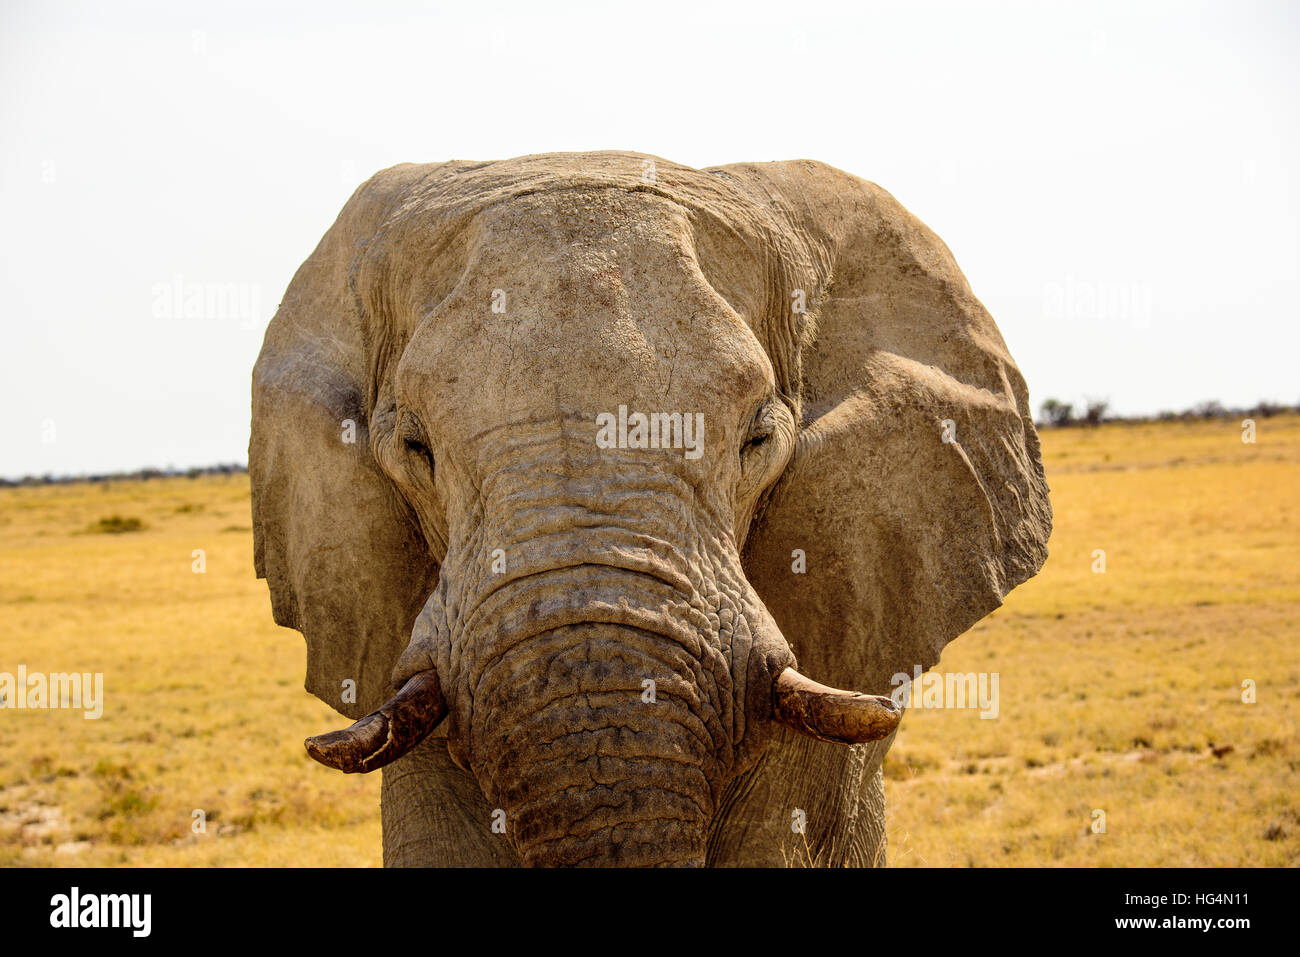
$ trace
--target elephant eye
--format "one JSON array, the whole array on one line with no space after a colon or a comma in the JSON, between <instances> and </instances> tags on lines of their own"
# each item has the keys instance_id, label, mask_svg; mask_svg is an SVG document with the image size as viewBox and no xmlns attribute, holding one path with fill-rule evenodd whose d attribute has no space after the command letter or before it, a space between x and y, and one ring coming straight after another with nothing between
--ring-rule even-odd
<instances>
[{"instance_id":1,"label":"elephant eye","mask_svg":"<svg viewBox=\"0 0 1300 957\"><path fill-rule=\"evenodd\" d=\"M404 442L406 449L413 454L427 458L431 457L431 453L427 446L419 439L411 438L405 438Z\"/></svg>"},{"instance_id":2,"label":"elephant eye","mask_svg":"<svg viewBox=\"0 0 1300 957\"><path fill-rule=\"evenodd\" d=\"M431 473L434 466L432 453L428 445L425 431L418 418L409 412L403 414L400 419L397 434L405 450L410 454L424 460Z\"/></svg>"},{"instance_id":3,"label":"elephant eye","mask_svg":"<svg viewBox=\"0 0 1300 957\"><path fill-rule=\"evenodd\" d=\"M771 439L775 431L776 425L775 415L770 402L765 404L755 415L741 451L742 456L749 452L759 449Z\"/></svg>"}]
</instances>

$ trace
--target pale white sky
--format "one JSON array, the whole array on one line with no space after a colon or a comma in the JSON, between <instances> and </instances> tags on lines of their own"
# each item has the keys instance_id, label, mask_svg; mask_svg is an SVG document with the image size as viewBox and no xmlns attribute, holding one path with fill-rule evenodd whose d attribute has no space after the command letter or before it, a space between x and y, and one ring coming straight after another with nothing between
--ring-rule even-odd
<instances>
[{"instance_id":1,"label":"pale white sky","mask_svg":"<svg viewBox=\"0 0 1300 957\"><path fill-rule=\"evenodd\" d=\"M1038 404L1045 398L1107 397L1123 413L1153 412L1215 398L1229 405L1300 401L1297 165L1300 160L1300 5L1283 3L1039 3L603 2L360 4L4 2L0 7L0 389L0 477L246 461L250 374L265 327L290 279L359 181L394 162L501 158L543 151L629 148L695 166L808 156L880 183L944 238L1002 330Z\"/></svg>"}]
</instances>

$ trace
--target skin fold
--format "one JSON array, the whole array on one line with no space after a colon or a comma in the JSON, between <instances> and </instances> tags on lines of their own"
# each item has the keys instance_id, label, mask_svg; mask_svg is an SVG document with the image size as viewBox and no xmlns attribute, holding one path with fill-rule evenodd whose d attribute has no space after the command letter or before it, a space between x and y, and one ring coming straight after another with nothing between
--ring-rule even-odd
<instances>
[{"instance_id":1,"label":"skin fold","mask_svg":"<svg viewBox=\"0 0 1300 957\"><path fill-rule=\"evenodd\" d=\"M392 167L363 184L294 278L269 329L254 374L251 461L257 572L268 580L276 622L302 631L308 643L307 689L354 720L374 711L411 679L433 695L406 710L436 729L382 770L385 865L690 866L883 864L884 807L880 765L893 735L852 745L808 725L852 727L861 696L821 700L818 683L887 696L893 675L934 665L943 646L996 606L1043 563L1052 518L1024 381L944 244L877 186L808 160L696 170L634 153L592 153ZM641 412L700 422L695 445L603 441L599 424ZM773 693L789 667L815 679L798 694Z\"/></svg>"}]
</instances>

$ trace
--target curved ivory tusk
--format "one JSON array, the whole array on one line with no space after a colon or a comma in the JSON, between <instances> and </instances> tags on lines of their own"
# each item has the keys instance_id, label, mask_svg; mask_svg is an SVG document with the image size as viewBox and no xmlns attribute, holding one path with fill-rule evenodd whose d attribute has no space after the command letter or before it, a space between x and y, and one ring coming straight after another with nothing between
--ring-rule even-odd
<instances>
[{"instance_id":1,"label":"curved ivory tusk","mask_svg":"<svg viewBox=\"0 0 1300 957\"><path fill-rule=\"evenodd\" d=\"M436 671L427 669L411 677L398 692L376 711L362 718L346 729L308 738L304 743L307 751L314 760L346 773L369 772L401 757L422 741L446 715L447 707L440 688Z\"/></svg>"},{"instance_id":2,"label":"curved ivory tusk","mask_svg":"<svg viewBox=\"0 0 1300 957\"><path fill-rule=\"evenodd\" d=\"M886 737L897 728L903 712L889 697L864 695L857 692L838 690L820 684L787 667L777 678L773 686L774 718L795 730L821 740L848 744L874 741Z\"/></svg>"}]
</instances>

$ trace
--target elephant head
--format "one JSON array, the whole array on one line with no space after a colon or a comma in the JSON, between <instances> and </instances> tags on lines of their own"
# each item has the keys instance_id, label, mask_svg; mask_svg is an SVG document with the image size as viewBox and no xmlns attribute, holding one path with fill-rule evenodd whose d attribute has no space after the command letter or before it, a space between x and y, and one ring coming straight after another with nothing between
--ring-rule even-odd
<instances>
[{"instance_id":1,"label":"elephant head","mask_svg":"<svg viewBox=\"0 0 1300 957\"><path fill-rule=\"evenodd\" d=\"M713 864L719 831L741 802L735 787L772 752L804 746L819 755L890 737L901 714L889 699L830 687L888 693L891 673L933 666L943 646L991 610L1043 563L1052 518L1024 382L994 325L941 241L878 186L807 160L696 170L642 155L612 152L392 167L361 186L287 289L255 367L250 455L257 574L269 581L275 619L307 638L307 689L358 723L307 742L313 757L343 770L367 771L399 758L432 732L504 818L506 837L524 864Z\"/></svg>"}]
</instances>

